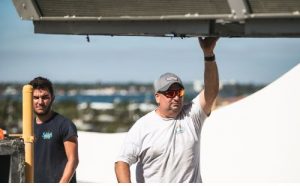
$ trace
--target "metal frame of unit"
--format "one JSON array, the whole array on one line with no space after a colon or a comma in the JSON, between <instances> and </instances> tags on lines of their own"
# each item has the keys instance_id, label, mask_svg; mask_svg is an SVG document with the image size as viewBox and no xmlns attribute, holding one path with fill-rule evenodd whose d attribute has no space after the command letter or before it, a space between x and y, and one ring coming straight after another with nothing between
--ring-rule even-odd
<instances>
[{"instance_id":1,"label":"metal frame of unit","mask_svg":"<svg viewBox=\"0 0 300 186\"><path fill-rule=\"evenodd\" d=\"M25 162L24 153L25 155L24 146L24 142L20 139L8 139L4 140L0 140L0 156L9 156L9 162L5 163L9 163L8 182L11 183L25 183ZM3 166L3 161L2 164ZM4 171L6 170L1 170Z\"/></svg>"},{"instance_id":2,"label":"metal frame of unit","mask_svg":"<svg viewBox=\"0 0 300 186\"><path fill-rule=\"evenodd\" d=\"M256 12L251 10L250 1L256 0L225 0L230 10L228 13L214 14L201 14L171 15L133 16L103 16L99 15L91 16L66 15L60 16L44 16L38 4L38 0L12 0L20 17L24 20L29 20L33 21L35 33L56 34L91 35L106 35L161 36L183 37L204 36L239 37L300 37L300 3L295 0L286 0L292 3L297 4L291 12L290 7L281 6L284 11L270 12ZM76 2L76 0L70 0L69 3Z\"/></svg>"}]
</instances>

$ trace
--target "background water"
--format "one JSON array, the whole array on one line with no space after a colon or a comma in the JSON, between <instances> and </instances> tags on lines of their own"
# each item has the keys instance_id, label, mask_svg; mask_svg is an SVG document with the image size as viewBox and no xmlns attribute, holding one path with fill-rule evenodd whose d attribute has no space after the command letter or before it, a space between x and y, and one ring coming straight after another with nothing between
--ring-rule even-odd
<instances>
[{"instance_id":1,"label":"background water","mask_svg":"<svg viewBox=\"0 0 300 186\"><path fill-rule=\"evenodd\" d=\"M79 94L73 95L57 95L56 94L55 99L57 102L69 100L75 101L79 104L85 102L89 102L87 103L94 102L103 102L107 103L124 102L144 103L145 102L155 102L154 94L150 93L136 93L138 94L128 95L115 94L109 95L83 95ZM20 101L22 101L22 95L18 94L16 95L0 95L0 100L9 99ZM194 97L197 93L187 93L185 96L185 100L190 99L190 97Z\"/></svg>"},{"instance_id":2,"label":"background water","mask_svg":"<svg viewBox=\"0 0 300 186\"><path fill-rule=\"evenodd\" d=\"M153 95L145 94L127 95L120 95L117 94L113 95L94 95L96 96L88 95L83 95L65 96L57 96L56 99L57 101L70 100L74 100L78 102L76 103L89 102L105 102L109 103L120 102L133 102L137 103L150 102L154 101L154 97Z\"/></svg>"}]
</instances>

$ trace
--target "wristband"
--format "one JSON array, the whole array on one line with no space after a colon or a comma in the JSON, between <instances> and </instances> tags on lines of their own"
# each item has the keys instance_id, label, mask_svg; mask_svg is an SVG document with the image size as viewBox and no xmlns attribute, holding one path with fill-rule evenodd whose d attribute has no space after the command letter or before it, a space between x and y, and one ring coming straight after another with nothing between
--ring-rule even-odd
<instances>
[{"instance_id":1,"label":"wristband","mask_svg":"<svg viewBox=\"0 0 300 186\"><path fill-rule=\"evenodd\" d=\"M205 62L211 62L215 61L215 55L211 55L213 56L205 56L204 58Z\"/></svg>"}]
</instances>

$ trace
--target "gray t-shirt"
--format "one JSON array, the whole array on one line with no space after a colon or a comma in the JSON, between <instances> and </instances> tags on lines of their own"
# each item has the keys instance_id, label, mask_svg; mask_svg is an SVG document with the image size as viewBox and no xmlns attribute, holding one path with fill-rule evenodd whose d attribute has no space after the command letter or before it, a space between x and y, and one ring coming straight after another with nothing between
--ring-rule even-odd
<instances>
[{"instance_id":1,"label":"gray t-shirt","mask_svg":"<svg viewBox=\"0 0 300 186\"><path fill-rule=\"evenodd\" d=\"M171 183L197 183L202 182L200 171L200 134L203 123L207 116L200 106L199 95L191 101L191 103L185 105L179 115L176 119L168 119L160 117L155 111L150 112L138 120L129 131L126 137L120 153L116 161L122 161L131 165L137 162L136 171L136 180L138 183L145 182L153 182L160 183L164 182Z\"/></svg>"}]
</instances>

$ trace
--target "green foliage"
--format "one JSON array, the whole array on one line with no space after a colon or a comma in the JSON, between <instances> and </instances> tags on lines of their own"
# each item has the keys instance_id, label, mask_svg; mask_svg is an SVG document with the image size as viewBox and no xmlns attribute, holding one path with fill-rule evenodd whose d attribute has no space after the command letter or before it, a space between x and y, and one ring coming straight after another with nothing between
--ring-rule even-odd
<instances>
[{"instance_id":1,"label":"green foliage","mask_svg":"<svg viewBox=\"0 0 300 186\"><path fill-rule=\"evenodd\" d=\"M114 132L123 132L128 131L131 126L141 117L146 114L137 108L133 110L128 110L129 102L116 102L113 109L103 110L98 110L92 109L89 105L84 109L78 109L77 102L76 100L68 99L61 100L57 99L53 105L53 110L61 114L74 121L75 124L82 130L113 133ZM22 113L22 105L21 96L23 84L9 83L0 83L0 128L6 129L10 133L18 133L21 131ZM67 93L70 91L77 93L83 90L113 88L117 93L126 90L129 94L143 93L149 95L153 95L153 90L152 83L146 84L129 83L125 84L109 84L97 83L93 84L59 83L55 83L55 91L56 97L69 95ZM237 84L233 85L229 84L223 86L218 96L225 98L251 94L264 87L264 85L244 84ZM185 101L189 101L195 97L198 93L192 91L193 84L186 84L186 92ZM7 90L13 91L12 97L7 95Z\"/></svg>"},{"instance_id":2,"label":"green foliage","mask_svg":"<svg viewBox=\"0 0 300 186\"><path fill-rule=\"evenodd\" d=\"M59 113L70 119L75 119L79 117L79 114L77 108L77 102L73 100L64 100L59 102L58 102L53 105L53 110L54 110Z\"/></svg>"},{"instance_id":3,"label":"green foliage","mask_svg":"<svg viewBox=\"0 0 300 186\"><path fill-rule=\"evenodd\" d=\"M0 128L7 130L8 133L12 132L17 133L18 133L22 130L20 129L22 114L22 104L20 101L12 99L11 97L6 98L8 99L0 100Z\"/></svg>"}]
</instances>

